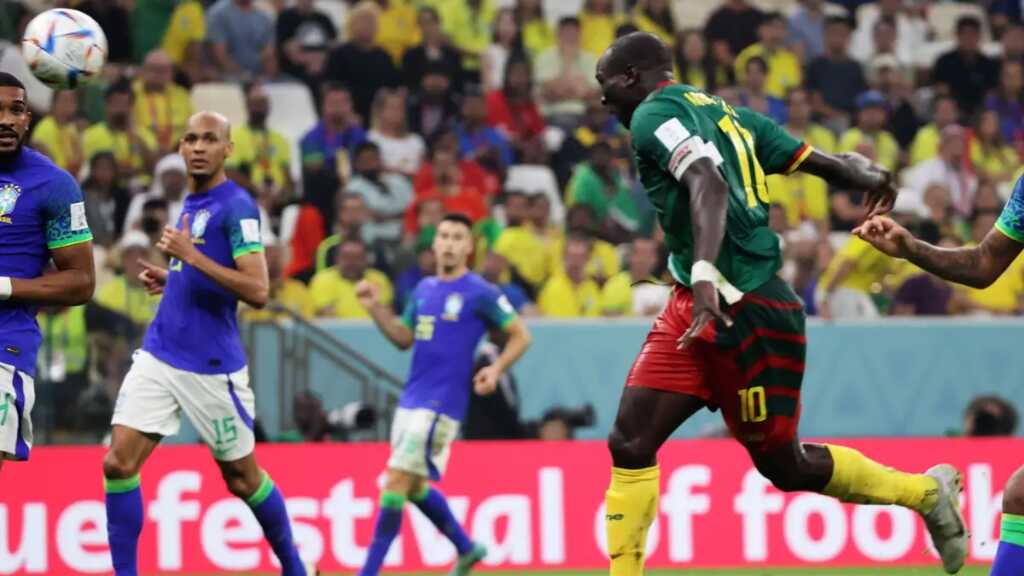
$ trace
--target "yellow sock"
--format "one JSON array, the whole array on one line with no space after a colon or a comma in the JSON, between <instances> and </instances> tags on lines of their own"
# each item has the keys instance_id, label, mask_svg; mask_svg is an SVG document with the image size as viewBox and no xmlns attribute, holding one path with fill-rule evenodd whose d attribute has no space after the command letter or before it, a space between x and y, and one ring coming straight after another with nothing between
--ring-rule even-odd
<instances>
[{"instance_id":1,"label":"yellow sock","mask_svg":"<svg viewBox=\"0 0 1024 576\"><path fill-rule=\"evenodd\" d=\"M825 445L833 457L834 465L833 476L823 492L844 502L867 504L894 504L909 508L923 514L931 510L937 502L939 486L936 480L926 475L906 473L873 461L854 449L833 445Z\"/></svg>"},{"instance_id":2,"label":"yellow sock","mask_svg":"<svg viewBox=\"0 0 1024 576\"><path fill-rule=\"evenodd\" d=\"M612 467L611 483L606 495L606 524L609 554L611 559L610 576L641 576L643 572L644 560L648 529L657 514L660 488L659 483L659 469L656 465L648 468L633 470Z\"/></svg>"}]
</instances>

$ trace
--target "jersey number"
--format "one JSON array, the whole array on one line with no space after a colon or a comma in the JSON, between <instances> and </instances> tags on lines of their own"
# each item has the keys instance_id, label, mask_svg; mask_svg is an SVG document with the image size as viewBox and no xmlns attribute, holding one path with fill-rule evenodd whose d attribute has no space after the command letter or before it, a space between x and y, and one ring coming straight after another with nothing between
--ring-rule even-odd
<instances>
[{"instance_id":1,"label":"jersey number","mask_svg":"<svg viewBox=\"0 0 1024 576\"><path fill-rule=\"evenodd\" d=\"M749 131L735 122L731 115L725 114L717 125L729 137L735 149L740 166L743 183L746 192L748 207L753 208L758 207L758 200L765 205L770 203L768 194L765 174L756 156L753 138Z\"/></svg>"},{"instance_id":2,"label":"jersey number","mask_svg":"<svg viewBox=\"0 0 1024 576\"><path fill-rule=\"evenodd\" d=\"M234 422L235 419L232 415L221 419L213 419L212 422L215 434L215 443L218 447L224 444L230 444L236 441L238 437L238 432Z\"/></svg>"},{"instance_id":3,"label":"jersey number","mask_svg":"<svg viewBox=\"0 0 1024 576\"><path fill-rule=\"evenodd\" d=\"M767 418L766 395L764 386L757 386L744 389L738 391L740 407L741 422L764 422Z\"/></svg>"},{"instance_id":4,"label":"jersey number","mask_svg":"<svg viewBox=\"0 0 1024 576\"><path fill-rule=\"evenodd\" d=\"M2 417L0 417L0 426L5 425L7 419L10 403L11 396L8 394L3 394L3 403L0 407L0 414L2 414Z\"/></svg>"}]
</instances>

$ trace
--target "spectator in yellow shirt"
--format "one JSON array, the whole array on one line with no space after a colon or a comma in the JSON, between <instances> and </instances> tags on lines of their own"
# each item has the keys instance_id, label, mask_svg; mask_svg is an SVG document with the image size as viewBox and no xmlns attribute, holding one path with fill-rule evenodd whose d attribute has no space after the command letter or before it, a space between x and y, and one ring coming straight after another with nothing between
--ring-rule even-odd
<instances>
[{"instance_id":1,"label":"spectator in yellow shirt","mask_svg":"<svg viewBox=\"0 0 1024 576\"><path fill-rule=\"evenodd\" d=\"M615 12L613 0L585 0L583 9L579 14L579 18L581 30L581 47L595 57L599 58L615 39L615 34L617 27L626 21L624 16Z\"/></svg>"},{"instance_id":2,"label":"spectator in yellow shirt","mask_svg":"<svg viewBox=\"0 0 1024 576\"><path fill-rule=\"evenodd\" d=\"M314 275L309 286L317 316L333 318L371 318L368 312L360 303L356 294L356 285L364 279L377 285L379 292L379 300L382 304L390 306L393 299L393 290L391 282L385 274L369 267L368 246L359 239L347 238L342 241L337 254L336 266L322 270Z\"/></svg>"},{"instance_id":3,"label":"spectator in yellow shirt","mask_svg":"<svg viewBox=\"0 0 1024 576\"><path fill-rule=\"evenodd\" d=\"M586 275L586 268L591 255L591 247L588 239L577 237L571 237L565 242L564 260L561 272L557 273L546 282L538 297L538 305L542 315L552 317L592 317L599 316L601 312L600 299L600 289L596 283Z\"/></svg>"},{"instance_id":4,"label":"spectator in yellow shirt","mask_svg":"<svg viewBox=\"0 0 1024 576\"><path fill-rule=\"evenodd\" d=\"M531 198L519 190L506 191L504 204L507 226L500 234L493 248L494 252L504 258L509 264L514 276L533 289L538 291L550 275L551 260L545 240L529 221ZM507 277L501 281L510 281Z\"/></svg>"},{"instance_id":5,"label":"spectator in yellow shirt","mask_svg":"<svg viewBox=\"0 0 1024 576\"><path fill-rule=\"evenodd\" d=\"M941 139L940 133L948 126L957 124L959 117L959 108L955 99L950 96L939 96L933 104L933 121L919 129L911 143L909 166L913 166L921 162L938 156Z\"/></svg>"},{"instance_id":6,"label":"spectator in yellow shirt","mask_svg":"<svg viewBox=\"0 0 1024 576\"><path fill-rule=\"evenodd\" d=\"M117 263L118 274L97 291L95 299L98 304L127 318L138 327L144 329L154 319L161 296L148 294L138 276L144 269L139 260L150 260L152 256L152 249L149 238L143 232L134 230L126 233L117 245L117 254L114 259Z\"/></svg>"},{"instance_id":7,"label":"spectator in yellow shirt","mask_svg":"<svg viewBox=\"0 0 1024 576\"><path fill-rule=\"evenodd\" d=\"M796 55L784 46L786 31L786 21L780 13L770 13L757 29L760 41L745 48L736 58L735 69L737 80L742 83L745 77L747 61L755 56L763 58L768 66L768 74L765 89L768 94L777 98L784 98L788 90L801 85L803 80L803 70L800 62Z\"/></svg>"},{"instance_id":8,"label":"spectator in yellow shirt","mask_svg":"<svg viewBox=\"0 0 1024 576\"><path fill-rule=\"evenodd\" d=\"M180 68L194 82L200 81L202 77L202 49L206 36L206 27L204 10L202 4L197 0L181 0L172 14L170 22L164 34L162 45L163 51L167 53L176 67Z\"/></svg>"},{"instance_id":9,"label":"spectator in yellow shirt","mask_svg":"<svg viewBox=\"0 0 1024 576\"><path fill-rule=\"evenodd\" d=\"M1010 182L1020 163L1020 159L1016 150L1005 140L1000 125L1000 119L998 113L993 110L984 110L979 116L969 144L969 157L971 165L978 177L996 183Z\"/></svg>"},{"instance_id":10,"label":"spectator in yellow shirt","mask_svg":"<svg viewBox=\"0 0 1024 576\"><path fill-rule=\"evenodd\" d=\"M675 37L676 27L669 0L640 0L634 8L632 14L633 22L639 30L656 35L666 44L672 45Z\"/></svg>"},{"instance_id":11,"label":"spectator in yellow shirt","mask_svg":"<svg viewBox=\"0 0 1024 576\"><path fill-rule=\"evenodd\" d=\"M812 121L812 106L810 94L803 88L793 88L787 95L787 121L784 127L789 133L823 153L831 154L835 153L836 145L836 139L833 133L823 126Z\"/></svg>"},{"instance_id":12,"label":"spectator in yellow shirt","mask_svg":"<svg viewBox=\"0 0 1024 576\"><path fill-rule=\"evenodd\" d=\"M411 0L377 0L382 9L379 15L379 30L376 38L378 45L386 51L392 58L396 66L400 66L402 58L406 50L415 46L421 42L421 33L417 20L417 12Z\"/></svg>"},{"instance_id":13,"label":"spectator in yellow shirt","mask_svg":"<svg viewBox=\"0 0 1024 576\"><path fill-rule=\"evenodd\" d=\"M893 259L875 249L859 237L851 236L844 246L838 251L819 279L815 296L817 310L824 318L876 318L879 314L877 307L872 299L872 295L880 293L886 285L898 286L916 267L906 262Z\"/></svg>"},{"instance_id":14,"label":"spectator in yellow shirt","mask_svg":"<svg viewBox=\"0 0 1024 576\"><path fill-rule=\"evenodd\" d=\"M271 306L258 310L241 303L241 319L248 321L262 321L275 319L287 315L274 308L278 306L287 309L305 319L313 319L315 312L315 307L313 299L305 284L295 279L284 276L284 261L285 249L275 244L269 244L264 247L268 271L270 301Z\"/></svg>"},{"instance_id":15,"label":"spectator in yellow shirt","mask_svg":"<svg viewBox=\"0 0 1024 576\"><path fill-rule=\"evenodd\" d=\"M857 151L867 156L891 172L895 172L898 164L900 151L899 146L893 135L884 129L888 120L888 102L879 91L870 90L858 96L857 103L859 108L856 126L846 131L839 140L838 152Z\"/></svg>"},{"instance_id":16,"label":"spectator in yellow shirt","mask_svg":"<svg viewBox=\"0 0 1024 576\"><path fill-rule=\"evenodd\" d=\"M531 61L535 61L538 55L555 44L555 31L544 15L544 0L518 0L515 7L516 13L516 18L520 31L523 45Z\"/></svg>"},{"instance_id":17,"label":"spectator in yellow shirt","mask_svg":"<svg viewBox=\"0 0 1024 576\"><path fill-rule=\"evenodd\" d=\"M567 210L566 221L566 227L569 235L588 239L590 244L589 258L585 266L585 274L600 284L620 272L621 268L620 258L615 246L608 242L597 238L596 233L599 228L593 209L589 205L583 204L576 204ZM564 234L553 240L550 252L552 261L550 270L554 274L564 270L564 264L562 256L566 249L566 239Z\"/></svg>"},{"instance_id":18,"label":"spectator in yellow shirt","mask_svg":"<svg viewBox=\"0 0 1024 576\"><path fill-rule=\"evenodd\" d=\"M240 173L234 177L251 190L258 191L261 201L271 206L283 205L291 201L295 187L290 174L292 157L290 143L284 135L266 126L266 120L270 112L270 100L261 84L256 83L249 86L246 92L246 101L248 113L248 124L232 127L232 138L234 145L234 153L225 161L228 167Z\"/></svg>"},{"instance_id":19,"label":"spectator in yellow shirt","mask_svg":"<svg viewBox=\"0 0 1024 576\"><path fill-rule=\"evenodd\" d=\"M667 301L672 288L658 282L655 272L661 260L658 241L651 238L635 238L631 244L628 263L629 269L621 272L607 281L602 289L601 300L602 315L607 316L652 316L658 314Z\"/></svg>"},{"instance_id":20,"label":"spectator in yellow shirt","mask_svg":"<svg viewBox=\"0 0 1024 576\"><path fill-rule=\"evenodd\" d=\"M444 31L449 37L453 46L461 52L464 69L470 76L479 75L481 66L480 59L490 44L493 24L497 14L497 4L495 0L448 0L440 5L439 10Z\"/></svg>"},{"instance_id":21,"label":"spectator in yellow shirt","mask_svg":"<svg viewBox=\"0 0 1024 576\"><path fill-rule=\"evenodd\" d=\"M134 95L131 85L125 79L108 87L105 96L105 121L94 125L85 130L83 134L83 152L85 157L90 158L98 152L108 151L113 153L118 163L119 179L126 184L136 178L142 183L147 183L158 158L156 137L146 127L135 124L132 120L132 113L134 102Z\"/></svg>"},{"instance_id":22,"label":"spectator in yellow shirt","mask_svg":"<svg viewBox=\"0 0 1024 576\"><path fill-rule=\"evenodd\" d=\"M1024 302L1024 258L1018 257L998 279L989 287L982 289L959 287L955 288L964 296L958 302L966 307L966 312L973 313L999 315L1015 315L1021 313ZM1002 210L1001 208L986 208L976 202L974 212L971 217L971 232L974 243L981 243L987 233L992 230Z\"/></svg>"},{"instance_id":23,"label":"spectator in yellow shirt","mask_svg":"<svg viewBox=\"0 0 1024 576\"><path fill-rule=\"evenodd\" d=\"M76 121L79 107L78 96L75 91L66 90L55 92L50 114L39 121L32 133L31 140L32 147L45 154L58 166L69 172L72 176L77 176L84 162L81 135Z\"/></svg>"},{"instance_id":24,"label":"spectator in yellow shirt","mask_svg":"<svg viewBox=\"0 0 1024 576\"><path fill-rule=\"evenodd\" d=\"M156 137L159 152L163 154L169 153L177 149L177 145L188 119L192 113L192 106L189 92L173 82L174 66L170 57L164 51L156 50L147 55L133 85L134 95L134 117L135 125L148 128Z\"/></svg>"},{"instance_id":25,"label":"spectator in yellow shirt","mask_svg":"<svg viewBox=\"0 0 1024 576\"><path fill-rule=\"evenodd\" d=\"M334 233L328 236L317 246L315 262L317 272L327 269L337 260L336 252L345 239L354 239L364 242L368 242L365 232L365 225L369 222L370 216L369 208L364 198L358 194L342 192L338 197L337 204L337 211L333 228Z\"/></svg>"}]
</instances>

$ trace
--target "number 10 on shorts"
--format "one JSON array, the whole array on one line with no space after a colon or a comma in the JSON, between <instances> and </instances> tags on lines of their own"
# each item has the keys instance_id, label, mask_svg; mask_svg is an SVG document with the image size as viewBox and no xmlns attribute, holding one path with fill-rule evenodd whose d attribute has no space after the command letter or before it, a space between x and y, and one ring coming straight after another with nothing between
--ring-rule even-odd
<instances>
[{"instance_id":1,"label":"number 10 on shorts","mask_svg":"<svg viewBox=\"0 0 1024 576\"><path fill-rule=\"evenodd\" d=\"M238 437L238 432L234 422L235 418L231 416L218 419L213 419L212 423L215 435L215 444L218 446L234 443Z\"/></svg>"},{"instance_id":2,"label":"number 10 on shorts","mask_svg":"<svg viewBox=\"0 0 1024 576\"><path fill-rule=\"evenodd\" d=\"M756 386L738 391L740 406L741 422L764 422L767 418L766 395L764 386Z\"/></svg>"}]
</instances>

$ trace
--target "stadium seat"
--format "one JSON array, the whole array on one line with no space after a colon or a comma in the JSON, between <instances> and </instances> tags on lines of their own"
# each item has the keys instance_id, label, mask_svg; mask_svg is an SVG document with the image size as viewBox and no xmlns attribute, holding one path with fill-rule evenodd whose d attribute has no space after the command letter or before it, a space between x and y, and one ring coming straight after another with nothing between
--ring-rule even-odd
<instances>
[{"instance_id":1,"label":"stadium seat","mask_svg":"<svg viewBox=\"0 0 1024 576\"><path fill-rule=\"evenodd\" d=\"M345 2L341 0L314 0L314 7L328 16L337 31L339 41L344 40L346 36L345 31L345 26L347 10L347 6Z\"/></svg>"},{"instance_id":2,"label":"stadium seat","mask_svg":"<svg viewBox=\"0 0 1024 576\"><path fill-rule=\"evenodd\" d=\"M975 16L980 20L982 27L982 41L990 39L990 32L988 28L985 10L981 6L965 3L938 3L930 6L927 13L927 18L929 26L933 32L935 41L948 40L955 40L955 30L957 21L961 18L967 16Z\"/></svg>"},{"instance_id":3,"label":"stadium seat","mask_svg":"<svg viewBox=\"0 0 1024 576\"><path fill-rule=\"evenodd\" d=\"M288 139L292 150L292 164L291 169L293 177L298 181L301 171L301 160L299 152L299 143L304 134L318 122L318 116L313 97L309 89L306 85L296 82L268 83L264 88L270 101L270 113L267 121L268 127L281 133Z\"/></svg>"},{"instance_id":4,"label":"stadium seat","mask_svg":"<svg viewBox=\"0 0 1024 576\"><path fill-rule=\"evenodd\" d=\"M751 3L758 8L767 12L779 12L784 14L788 14L794 11L798 8L799 4L797 0L753 0Z\"/></svg>"},{"instance_id":5,"label":"stadium seat","mask_svg":"<svg viewBox=\"0 0 1024 576\"><path fill-rule=\"evenodd\" d=\"M191 97L194 110L211 110L223 114L234 125L241 125L247 123L247 113L243 91L240 85L229 83L199 83L192 88Z\"/></svg>"},{"instance_id":6,"label":"stadium seat","mask_svg":"<svg viewBox=\"0 0 1024 576\"><path fill-rule=\"evenodd\" d=\"M544 13L549 22L556 24L562 17L569 16L575 16L582 10L583 4L583 0L544 0ZM687 0L687 4L691 3Z\"/></svg>"}]
</instances>

